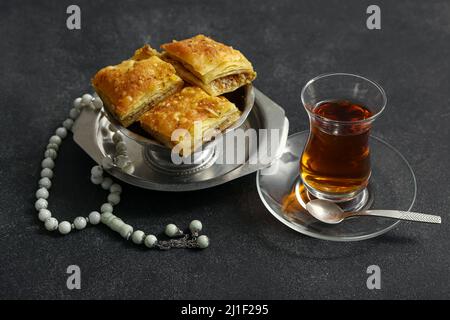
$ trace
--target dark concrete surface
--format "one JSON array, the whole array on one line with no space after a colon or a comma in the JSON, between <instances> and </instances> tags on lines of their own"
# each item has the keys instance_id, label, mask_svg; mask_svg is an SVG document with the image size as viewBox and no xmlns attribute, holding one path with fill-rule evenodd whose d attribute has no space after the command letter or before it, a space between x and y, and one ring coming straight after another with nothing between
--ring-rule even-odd
<instances>
[{"instance_id":1,"label":"dark concrete surface","mask_svg":"<svg viewBox=\"0 0 450 320\"><path fill-rule=\"evenodd\" d=\"M370 31L365 26L367 6L373 1L75 1L82 9L82 29L74 32L66 28L66 9L73 1L2 1L0 5L0 106L1 110L0 125L0 298L100 299L105 298L195 299L248 298L252 299L381 298L450 298L449 255L450 107L450 3L446 1L375 1L382 9L382 30ZM255 85L285 109L290 121L292 133L308 128L307 117L299 102L300 88L309 79L321 73L337 71L361 74L380 82L387 91L389 102L385 114L377 121L375 133L397 147L410 162L417 176L418 190L415 210L443 215L443 224L439 226L404 223L379 238L357 243L335 243L316 240L296 233L278 222L266 211L257 194L254 174L208 190L177 194L150 191L124 185L123 200L118 207L118 215L133 225L148 232L159 232L171 221L185 227L194 218L201 219L211 240L211 247L205 251L172 250L168 252L149 251L126 242L104 226L73 233L65 237L49 234L38 220L33 206L41 159L48 137L65 117L74 98L90 89L88 80L100 67L123 60L146 41L156 47L165 42L197 34L204 33L242 50L252 62L258 73ZM89 183L89 171L94 162L69 138L60 151L50 202L57 219L72 219L96 209L104 201L105 193ZM82 289L71 291L66 288L66 267L73 263L82 269ZM382 290L366 289L366 267L373 264L379 265L382 272Z\"/></svg>"}]
</instances>

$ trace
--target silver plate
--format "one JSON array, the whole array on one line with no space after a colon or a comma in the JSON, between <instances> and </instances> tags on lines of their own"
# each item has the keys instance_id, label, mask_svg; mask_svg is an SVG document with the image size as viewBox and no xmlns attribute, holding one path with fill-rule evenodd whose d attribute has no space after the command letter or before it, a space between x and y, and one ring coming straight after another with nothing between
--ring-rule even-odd
<instances>
[{"instance_id":1,"label":"silver plate","mask_svg":"<svg viewBox=\"0 0 450 320\"><path fill-rule=\"evenodd\" d=\"M280 131L278 143L273 148L269 158L265 158L263 162L250 163L249 159L259 150L261 146L267 145L267 137L262 137L258 140L257 147L252 150L247 149L245 162L240 164L219 164L214 160L221 157L221 150L208 147L202 156L206 158L203 165L171 171L157 166L158 162L151 159L154 151L125 135L123 139L126 145L129 158L133 164L135 169L132 174L128 174L116 167L108 171L111 175L127 183L148 189L166 191L186 191L203 189L219 185L267 167L269 163L281 156L283 150L286 143L289 125L283 109L254 87L255 103L244 123L239 128L245 129L252 128L257 130L262 129L274 129ZM95 161L100 164L104 157L114 155L114 145L112 141L112 133L109 129L110 120L101 112L97 112L85 107L73 127L74 141Z\"/></svg>"}]
</instances>

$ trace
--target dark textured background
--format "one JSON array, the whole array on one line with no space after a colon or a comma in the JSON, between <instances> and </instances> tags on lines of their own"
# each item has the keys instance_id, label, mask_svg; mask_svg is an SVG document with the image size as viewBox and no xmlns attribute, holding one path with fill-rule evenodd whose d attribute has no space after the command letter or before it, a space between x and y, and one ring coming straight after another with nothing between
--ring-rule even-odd
<instances>
[{"instance_id":1,"label":"dark textured background","mask_svg":"<svg viewBox=\"0 0 450 320\"><path fill-rule=\"evenodd\" d=\"M382 8L382 31L370 31L365 28L366 8L372 1L113 1L75 1L82 9L82 30L73 32L66 28L66 8L73 1L0 1L1 94L0 151L0 298L150 298L154 299L213 298L292 299L333 298L450 298L448 213L450 170L450 92L450 3L446 1L375 1ZM291 124L290 133L308 129L307 117L299 102L300 88L307 80L320 73L337 71L363 74L381 83L388 93L389 103L384 115L376 122L376 133L397 147L410 162L417 176L418 194L414 210L443 215L442 226L403 223L380 238L357 243L335 243L316 240L298 234L278 222L266 211L257 194L254 174L208 190L177 194L148 191L129 186L124 186L123 201L118 207L118 215L135 226L149 232L158 232L170 221L185 226L194 218L202 220L212 241L210 248L204 251L172 250L168 252L149 251L126 242L104 226L73 233L65 237L49 234L38 220L33 205L41 158L48 138L66 115L74 98L90 89L88 80L100 67L123 60L146 41L156 47L164 42L204 33L242 50L253 63L258 73L256 86L286 109ZM50 202L57 219L85 215L103 202L105 193L89 183L89 171L94 162L69 138L60 151ZM382 290L369 291L366 287L366 267L372 264L380 265L382 272ZM82 290L66 290L66 267L75 263L82 268Z\"/></svg>"}]
</instances>

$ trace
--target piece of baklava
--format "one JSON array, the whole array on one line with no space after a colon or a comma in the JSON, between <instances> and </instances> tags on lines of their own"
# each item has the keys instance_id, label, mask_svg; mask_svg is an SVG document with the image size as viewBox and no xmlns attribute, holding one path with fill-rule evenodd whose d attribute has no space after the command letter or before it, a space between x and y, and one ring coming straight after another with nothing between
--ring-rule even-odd
<instances>
[{"instance_id":1,"label":"piece of baklava","mask_svg":"<svg viewBox=\"0 0 450 320\"><path fill-rule=\"evenodd\" d=\"M180 144L179 153L184 156L188 155L199 148L203 142L210 140L216 135L227 128L240 118L241 113L238 108L224 97L212 97L200 88L196 87L185 87L179 92L166 99L144 114L139 120L142 128L152 135L158 141L170 148ZM176 132L174 132L178 129L183 129Z\"/></svg>"},{"instance_id":2,"label":"piece of baklava","mask_svg":"<svg viewBox=\"0 0 450 320\"><path fill-rule=\"evenodd\" d=\"M109 66L98 71L92 80L92 84L98 94L103 101L105 107L122 125L126 127L138 120L141 115L158 103L181 89L183 85L183 81L180 77L176 75L176 71L172 65L160 59L157 52L147 45L136 51L133 57L114 66Z\"/></svg>"},{"instance_id":3,"label":"piece of baklava","mask_svg":"<svg viewBox=\"0 0 450 320\"><path fill-rule=\"evenodd\" d=\"M203 35L198 35L192 38L180 41L174 41L161 46L164 51L161 58L173 64L179 76L188 82L202 88L211 95L216 96L233 91L242 86L250 83L255 79L256 75L251 64L240 51L236 50L231 47L215 41L210 38Z\"/></svg>"}]
</instances>

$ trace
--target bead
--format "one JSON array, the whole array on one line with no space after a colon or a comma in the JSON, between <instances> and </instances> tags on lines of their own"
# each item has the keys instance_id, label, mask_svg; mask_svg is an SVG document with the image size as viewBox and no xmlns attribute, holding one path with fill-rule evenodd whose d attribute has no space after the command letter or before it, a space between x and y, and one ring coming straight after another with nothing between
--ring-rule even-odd
<instances>
[{"instance_id":1,"label":"bead","mask_svg":"<svg viewBox=\"0 0 450 320\"><path fill-rule=\"evenodd\" d=\"M119 218L115 217L108 223L108 225L113 231L120 232L121 229L125 223Z\"/></svg>"},{"instance_id":2,"label":"bead","mask_svg":"<svg viewBox=\"0 0 450 320\"><path fill-rule=\"evenodd\" d=\"M95 110L98 111L102 109L103 108L103 104L102 100L98 97L97 97L93 100L92 104L93 104Z\"/></svg>"},{"instance_id":3,"label":"bead","mask_svg":"<svg viewBox=\"0 0 450 320\"><path fill-rule=\"evenodd\" d=\"M41 164L43 169L44 168L53 169L55 167L55 163L54 162L51 158L48 157L44 159Z\"/></svg>"},{"instance_id":4,"label":"bead","mask_svg":"<svg viewBox=\"0 0 450 320\"><path fill-rule=\"evenodd\" d=\"M93 167L92 167L91 171L91 175L94 177L102 177L103 175L103 170L101 166L97 165Z\"/></svg>"},{"instance_id":5,"label":"bead","mask_svg":"<svg viewBox=\"0 0 450 320\"><path fill-rule=\"evenodd\" d=\"M208 247L209 245L209 239L206 235L202 235L197 238L197 243L199 247L199 248L203 249Z\"/></svg>"},{"instance_id":6,"label":"bead","mask_svg":"<svg viewBox=\"0 0 450 320\"><path fill-rule=\"evenodd\" d=\"M66 234L70 233L70 232L72 228L71 224L67 221L63 221L58 225L58 229L60 233L65 235Z\"/></svg>"},{"instance_id":7,"label":"bead","mask_svg":"<svg viewBox=\"0 0 450 320\"><path fill-rule=\"evenodd\" d=\"M84 94L82 97L81 102L81 106L84 107L89 106L91 103L93 98L92 95L88 94Z\"/></svg>"},{"instance_id":8,"label":"bead","mask_svg":"<svg viewBox=\"0 0 450 320\"><path fill-rule=\"evenodd\" d=\"M35 196L36 194L36 198L38 199L42 198L43 199L48 199L49 195L49 193L47 189L45 188L41 188L37 190Z\"/></svg>"},{"instance_id":9,"label":"bead","mask_svg":"<svg viewBox=\"0 0 450 320\"><path fill-rule=\"evenodd\" d=\"M120 193L122 192L122 188L119 184L115 183L111 185L110 190L111 193Z\"/></svg>"},{"instance_id":10,"label":"bead","mask_svg":"<svg viewBox=\"0 0 450 320\"><path fill-rule=\"evenodd\" d=\"M143 231L139 230L137 230L133 232L131 236L131 240L136 244L142 244L144 240L145 235Z\"/></svg>"},{"instance_id":11,"label":"bead","mask_svg":"<svg viewBox=\"0 0 450 320\"><path fill-rule=\"evenodd\" d=\"M104 137L110 136L109 135L109 131L107 127L102 126L101 128L101 132Z\"/></svg>"},{"instance_id":12,"label":"bead","mask_svg":"<svg viewBox=\"0 0 450 320\"><path fill-rule=\"evenodd\" d=\"M62 139L66 138L68 133L66 128L64 127L61 127L57 128L55 132L56 136L60 137Z\"/></svg>"},{"instance_id":13,"label":"bead","mask_svg":"<svg viewBox=\"0 0 450 320\"><path fill-rule=\"evenodd\" d=\"M48 203L46 199L41 198L39 199L35 202L35 207L37 211L41 210L42 209L47 209L48 205Z\"/></svg>"},{"instance_id":14,"label":"bead","mask_svg":"<svg viewBox=\"0 0 450 320\"><path fill-rule=\"evenodd\" d=\"M53 143L59 145L57 146L61 145L62 141L62 140L58 135L54 135L50 137L49 142L49 143Z\"/></svg>"},{"instance_id":15,"label":"bead","mask_svg":"<svg viewBox=\"0 0 450 320\"><path fill-rule=\"evenodd\" d=\"M81 107L82 98L81 97L77 97L79 98L74 99L73 103L73 107L77 109L80 109Z\"/></svg>"},{"instance_id":16,"label":"bead","mask_svg":"<svg viewBox=\"0 0 450 320\"><path fill-rule=\"evenodd\" d=\"M198 220L194 220L190 222L189 228L192 233L199 232L202 230L202 223Z\"/></svg>"},{"instance_id":17,"label":"bead","mask_svg":"<svg viewBox=\"0 0 450 320\"><path fill-rule=\"evenodd\" d=\"M38 183L40 188L46 188L47 190L50 189L52 184L50 179L46 177L42 178L41 178Z\"/></svg>"},{"instance_id":18,"label":"bead","mask_svg":"<svg viewBox=\"0 0 450 320\"><path fill-rule=\"evenodd\" d=\"M46 148L47 149L55 149L53 150L58 151L59 147L59 145L54 143L49 143Z\"/></svg>"},{"instance_id":19,"label":"bead","mask_svg":"<svg viewBox=\"0 0 450 320\"><path fill-rule=\"evenodd\" d=\"M102 183L103 182L103 178L102 176L98 177L92 176L91 177L90 179L93 184L98 185Z\"/></svg>"},{"instance_id":20,"label":"bead","mask_svg":"<svg viewBox=\"0 0 450 320\"><path fill-rule=\"evenodd\" d=\"M109 157L104 157L102 160L102 167L107 170L112 168L114 165L112 159Z\"/></svg>"},{"instance_id":21,"label":"bead","mask_svg":"<svg viewBox=\"0 0 450 320\"><path fill-rule=\"evenodd\" d=\"M180 234L180 230L179 229L176 225L172 224L168 224L165 229L165 233L167 236L172 237L176 236Z\"/></svg>"},{"instance_id":22,"label":"bead","mask_svg":"<svg viewBox=\"0 0 450 320\"><path fill-rule=\"evenodd\" d=\"M68 130L71 130L74 122L72 119L68 118L69 119L64 120L62 124L64 125L62 126Z\"/></svg>"},{"instance_id":23,"label":"bead","mask_svg":"<svg viewBox=\"0 0 450 320\"><path fill-rule=\"evenodd\" d=\"M46 178L50 179L53 178L53 174L54 175L52 170L48 168L45 168L41 170L41 176L42 178Z\"/></svg>"},{"instance_id":24,"label":"bead","mask_svg":"<svg viewBox=\"0 0 450 320\"><path fill-rule=\"evenodd\" d=\"M115 217L111 212L106 212L101 214L101 222L104 224L108 225Z\"/></svg>"},{"instance_id":25,"label":"bead","mask_svg":"<svg viewBox=\"0 0 450 320\"><path fill-rule=\"evenodd\" d=\"M116 153L122 154L126 154L127 150L127 146L126 145L123 141L119 141L116 145L115 147Z\"/></svg>"},{"instance_id":26,"label":"bead","mask_svg":"<svg viewBox=\"0 0 450 320\"><path fill-rule=\"evenodd\" d=\"M120 155L115 158L115 163L119 168L123 168L130 163L130 161L128 157L124 155Z\"/></svg>"},{"instance_id":27,"label":"bead","mask_svg":"<svg viewBox=\"0 0 450 320\"><path fill-rule=\"evenodd\" d=\"M109 189L113 183L113 180L111 178L107 177L106 176L103 180L102 184L101 182L101 187L105 190L109 190Z\"/></svg>"},{"instance_id":28,"label":"bead","mask_svg":"<svg viewBox=\"0 0 450 320\"><path fill-rule=\"evenodd\" d=\"M39 212L38 217L40 221L44 222L48 219L51 218L51 212L47 209L40 209Z\"/></svg>"},{"instance_id":29,"label":"bead","mask_svg":"<svg viewBox=\"0 0 450 320\"><path fill-rule=\"evenodd\" d=\"M132 174L133 173L135 168L133 164L131 163L126 164L128 165L124 165L126 166L122 168L123 171L128 174Z\"/></svg>"},{"instance_id":30,"label":"bead","mask_svg":"<svg viewBox=\"0 0 450 320\"><path fill-rule=\"evenodd\" d=\"M45 228L49 231L53 231L57 229L58 227L58 220L52 217L51 217L45 221Z\"/></svg>"},{"instance_id":31,"label":"bead","mask_svg":"<svg viewBox=\"0 0 450 320\"><path fill-rule=\"evenodd\" d=\"M123 141L123 138L121 134L117 132L112 136L113 143L114 142L116 144Z\"/></svg>"},{"instance_id":32,"label":"bead","mask_svg":"<svg viewBox=\"0 0 450 320\"><path fill-rule=\"evenodd\" d=\"M78 109L74 108L72 108L69 113L69 117L74 120L76 120L80 114L80 111Z\"/></svg>"},{"instance_id":33,"label":"bead","mask_svg":"<svg viewBox=\"0 0 450 320\"><path fill-rule=\"evenodd\" d=\"M46 149L46 151L44 153L44 157L45 157L48 158L46 157L53 159L51 160L55 160L57 157L57 151L53 149Z\"/></svg>"},{"instance_id":34,"label":"bead","mask_svg":"<svg viewBox=\"0 0 450 320\"><path fill-rule=\"evenodd\" d=\"M113 205L115 205L119 204L121 199L120 200L120 195L116 193L110 193L107 198L108 202Z\"/></svg>"},{"instance_id":35,"label":"bead","mask_svg":"<svg viewBox=\"0 0 450 320\"><path fill-rule=\"evenodd\" d=\"M89 221L92 225L96 225L100 223L101 219L101 217L100 213L96 211L92 211L89 215L88 217Z\"/></svg>"},{"instance_id":36,"label":"bead","mask_svg":"<svg viewBox=\"0 0 450 320\"><path fill-rule=\"evenodd\" d=\"M119 131L118 130L111 122L108 127L110 131L115 132Z\"/></svg>"},{"instance_id":37,"label":"bead","mask_svg":"<svg viewBox=\"0 0 450 320\"><path fill-rule=\"evenodd\" d=\"M77 230L81 230L85 228L87 224L87 222L85 218L83 217L76 217L74 221L74 225Z\"/></svg>"},{"instance_id":38,"label":"bead","mask_svg":"<svg viewBox=\"0 0 450 320\"><path fill-rule=\"evenodd\" d=\"M113 212L113 206L109 203L106 203L102 204L100 211L102 213L109 212Z\"/></svg>"},{"instance_id":39,"label":"bead","mask_svg":"<svg viewBox=\"0 0 450 320\"><path fill-rule=\"evenodd\" d=\"M133 232L133 227L127 224L124 224L121 229L119 233L120 233L122 237L128 240L128 239Z\"/></svg>"},{"instance_id":40,"label":"bead","mask_svg":"<svg viewBox=\"0 0 450 320\"><path fill-rule=\"evenodd\" d=\"M154 247L155 243L156 245L157 239L154 235L147 235L145 238L144 242L145 246L149 247L150 248Z\"/></svg>"},{"instance_id":41,"label":"bead","mask_svg":"<svg viewBox=\"0 0 450 320\"><path fill-rule=\"evenodd\" d=\"M124 156L128 158L128 156L127 149L122 148L124 147L118 147L120 148L116 149L115 156Z\"/></svg>"}]
</instances>

